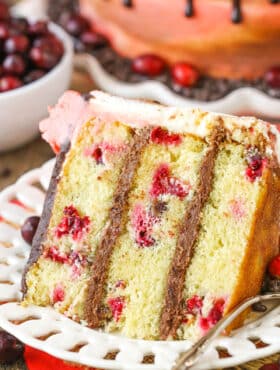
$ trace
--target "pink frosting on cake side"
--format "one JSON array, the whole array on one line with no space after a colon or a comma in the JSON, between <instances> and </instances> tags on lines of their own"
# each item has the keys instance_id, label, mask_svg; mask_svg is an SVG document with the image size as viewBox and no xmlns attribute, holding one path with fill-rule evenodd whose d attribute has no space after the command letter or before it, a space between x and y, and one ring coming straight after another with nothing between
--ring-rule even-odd
<instances>
[{"instance_id":1,"label":"pink frosting on cake side","mask_svg":"<svg viewBox=\"0 0 280 370\"><path fill-rule=\"evenodd\" d=\"M51 146L55 153L59 152L61 146L72 138L73 133L76 127L79 126L88 120L93 117L93 113L90 108L91 108L90 104L86 101L83 98L79 93L72 91L66 91L62 96L54 107L49 107L49 117L41 121L39 126L43 139L47 141Z\"/></svg>"}]
</instances>

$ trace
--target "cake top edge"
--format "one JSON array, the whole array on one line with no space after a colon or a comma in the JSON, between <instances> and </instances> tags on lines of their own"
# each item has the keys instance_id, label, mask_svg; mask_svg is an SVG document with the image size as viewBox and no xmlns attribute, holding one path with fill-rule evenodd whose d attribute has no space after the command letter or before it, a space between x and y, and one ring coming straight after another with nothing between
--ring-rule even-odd
<instances>
[{"instance_id":1,"label":"cake top edge","mask_svg":"<svg viewBox=\"0 0 280 370\"><path fill-rule=\"evenodd\" d=\"M280 133L275 125L270 124L254 117L238 117L220 113L206 112L198 108L184 108L165 106L155 103L146 101L127 99L110 95L100 91L94 90L85 98L75 91L66 91L59 100L56 106L49 108L49 117L40 122L40 128L43 138L51 145L55 152L59 151L61 145L67 141L74 140L82 124L94 118L110 123L118 121L133 128L142 128L146 126L160 126L174 132L191 134L202 138L206 138L210 135L213 128L221 124L230 132L235 140L242 142L243 138L242 131L247 131L253 136L262 136L268 147L268 154L275 152L280 164Z\"/></svg>"}]
</instances>

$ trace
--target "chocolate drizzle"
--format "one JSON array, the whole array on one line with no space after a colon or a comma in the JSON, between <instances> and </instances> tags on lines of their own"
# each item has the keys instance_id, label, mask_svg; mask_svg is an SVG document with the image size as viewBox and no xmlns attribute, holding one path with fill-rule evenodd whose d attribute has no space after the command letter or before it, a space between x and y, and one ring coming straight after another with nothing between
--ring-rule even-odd
<instances>
[{"instance_id":1,"label":"chocolate drizzle","mask_svg":"<svg viewBox=\"0 0 280 370\"><path fill-rule=\"evenodd\" d=\"M85 308L86 306L85 317L90 327L100 327L105 319L108 318L108 309L103 305L103 301L111 256L116 242L123 228L123 216L127 209L128 197L132 184L135 172L139 164L143 149L148 143L150 136L150 129L142 129L140 133L135 135L127 157L125 165L119 178L117 187L114 195L112 208L109 213L109 223L97 248L92 268L92 275L89 284L89 288Z\"/></svg>"},{"instance_id":2,"label":"chocolate drizzle","mask_svg":"<svg viewBox=\"0 0 280 370\"><path fill-rule=\"evenodd\" d=\"M195 243L199 234L201 213L209 197L212 188L212 184L214 173L215 160L218 152L219 145L224 139L225 133L223 127L221 126L215 129L212 135L209 148L202 162L199 177L199 183L197 191L193 198L187 207L184 218L182 222L176 248L169 272L166 289L164 306L161 314L160 325L160 338L164 340L170 337L175 337L176 333L181 321L183 302L183 294L186 272L194 253Z\"/></svg>"},{"instance_id":3,"label":"chocolate drizzle","mask_svg":"<svg viewBox=\"0 0 280 370\"><path fill-rule=\"evenodd\" d=\"M188 17L192 17L194 14L193 4L193 0L187 0L185 11L185 16Z\"/></svg>"},{"instance_id":4,"label":"chocolate drizzle","mask_svg":"<svg viewBox=\"0 0 280 370\"><path fill-rule=\"evenodd\" d=\"M241 4L241 0L233 0L233 7L232 12L231 19L233 23L240 23L242 21Z\"/></svg>"},{"instance_id":5,"label":"chocolate drizzle","mask_svg":"<svg viewBox=\"0 0 280 370\"><path fill-rule=\"evenodd\" d=\"M124 6L129 8L133 7L133 1L131 0L122 0L122 2Z\"/></svg>"},{"instance_id":6,"label":"chocolate drizzle","mask_svg":"<svg viewBox=\"0 0 280 370\"><path fill-rule=\"evenodd\" d=\"M231 19L233 23L240 23L242 20L241 1L242 0L232 0L233 4L232 5L232 10ZM193 0L186 0L185 16L188 17L192 17L194 14ZM276 4L280 3L280 0L267 0L272 4Z\"/></svg>"}]
</instances>

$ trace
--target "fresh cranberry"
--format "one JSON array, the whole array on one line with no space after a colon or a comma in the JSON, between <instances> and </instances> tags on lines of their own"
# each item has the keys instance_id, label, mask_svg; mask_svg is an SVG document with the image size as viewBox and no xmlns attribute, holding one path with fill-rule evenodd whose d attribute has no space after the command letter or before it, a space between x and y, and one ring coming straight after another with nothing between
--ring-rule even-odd
<instances>
[{"instance_id":1,"label":"fresh cranberry","mask_svg":"<svg viewBox=\"0 0 280 370\"><path fill-rule=\"evenodd\" d=\"M4 47L5 52L9 54L18 53L22 53L26 52L29 47L30 43L27 37L23 35L12 35L14 36L10 36L5 42Z\"/></svg>"},{"instance_id":2,"label":"fresh cranberry","mask_svg":"<svg viewBox=\"0 0 280 370\"><path fill-rule=\"evenodd\" d=\"M44 71L39 69L37 70L33 70L28 73L23 79L25 84L28 84L37 80L44 76L47 73Z\"/></svg>"},{"instance_id":3,"label":"fresh cranberry","mask_svg":"<svg viewBox=\"0 0 280 370\"><path fill-rule=\"evenodd\" d=\"M157 127L153 129L151 133L151 138L152 142L159 144L172 145L179 145L182 141L182 137L178 134L173 134L168 132L167 130L160 127Z\"/></svg>"},{"instance_id":4,"label":"fresh cranberry","mask_svg":"<svg viewBox=\"0 0 280 370\"><path fill-rule=\"evenodd\" d=\"M225 304L225 300L222 298L221 298L214 301L214 305L212 309L210 311L208 315L208 319L210 323L212 326L216 324L222 317L223 312Z\"/></svg>"},{"instance_id":5,"label":"fresh cranberry","mask_svg":"<svg viewBox=\"0 0 280 370\"><path fill-rule=\"evenodd\" d=\"M14 54L12 55L8 55L4 60L2 65L3 65L4 72L8 74L22 75L24 72L26 68L26 64L23 58L19 55Z\"/></svg>"},{"instance_id":6,"label":"fresh cranberry","mask_svg":"<svg viewBox=\"0 0 280 370\"><path fill-rule=\"evenodd\" d=\"M161 195L166 194L174 195L178 197L182 200L188 195L190 189L190 185L181 181L176 178L171 176L170 169L167 164L163 163L157 169L154 174L150 191L150 195L154 198L156 198Z\"/></svg>"},{"instance_id":7,"label":"fresh cranberry","mask_svg":"<svg viewBox=\"0 0 280 370\"><path fill-rule=\"evenodd\" d=\"M112 312L113 317L116 322L118 322L122 314L123 310L125 306L125 298L123 297L118 297L114 298L109 298L108 301L108 305L109 305Z\"/></svg>"},{"instance_id":8,"label":"fresh cranberry","mask_svg":"<svg viewBox=\"0 0 280 370\"><path fill-rule=\"evenodd\" d=\"M28 22L25 18L21 17L10 18L10 26L14 34L15 33L20 33L22 34L27 32L28 28Z\"/></svg>"},{"instance_id":9,"label":"fresh cranberry","mask_svg":"<svg viewBox=\"0 0 280 370\"><path fill-rule=\"evenodd\" d=\"M101 47L106 45L107 44L107 40L102 36L92 31L84 31L80 37L80 40L87 46L89 46L95 48Z\"/></svg>"},{"instance_id":10,"label":"fresh cranberry","mask_svg":"<svg viewBox=\"0 0 280 370\"><path fill-rule=\"evenodd\" d=\"M207 331L211 328L222 318L225 304L225 299L221 298L214 301L213 306L209 312L207 317L201 317L199 320L199 324L201 328L203 331Z\"/></svg>"},{"instance_id":11,"label":"fresh cranberry","mask_svg":"<svg viewBox=\"0 0 280 370\"><path fill-rule=\"evenodd\" d=\"M61 252L56 246L53 246L44 252L44 257L58 263L62 264L66 264L72 267L72 278L76 278L80 276L84 267L86 266L88 262L85 256L82 256L80 253L73 251L70 253Z\"/></svg>"},{"instance_id":12,"label":"fresh cranberry","mask_svg":"<svg viewBox=\"0 0 280 370\"><path fill-rule=\"evenodd\" d=\"M9 34L9 29L7 24L5 23L0 23L0 40L4 40L8 38Z\"/></svg>"},{"instance_id":13,"label":"fresh cranberry","mask_svg":"<svg viewBox=\"0 0 280 370\"><path fill-rule=\"evenodd\" d=\"M30 51L30 59L32 60L36 67L41 68L48 70L52 68L58 63L59 59L53 52L45 48L39 47L33 47Z\"/></svg>"},{"instance_id":14,"label":"fresh cranberry","mask_svg":"<svg viewBox=\"0 0 280 370\"><path fill-rule=\"evenodd\" d=\"M273 258L269 264L268 269L270 275L277 278L280 278L280 255L277 255L277 256Z\"/></svg>"},{"instance_id":15,"label":"fresh cranberry","mask_svg":"<svg viewBox=\"0 0 280 370\"><path fill-rule=\"evenodd\" d=\"M149 247L153 245L154 245L155 241L153 237L152 236L153 227L156 222L158 222L158 218L154 217L151 213L147 212L140 204L138 204L134 207L132 215L132 225L135 232L135 239L137 244L141 247Z\"/></svg>"},{"instance_id":16,"label":"fresh cranberry","mask_svg":"<svg viewBox=\"0 0 280 370\"><path fill-rule=\"evenodd\" d=\"M201 311L203 304L203 299L200 297L196 295L195 295L187 300L186 301L186 305L187 313L189 314L196 315L200 313L201 315Z\"/></svg>"},{"instance_id":17,"label":"fresh cranberry","mask_svg":"<svg viewBox=\"0 0 280 370\"><path fill-rule=\"evenodd\" d=\"M6 3L2 1L0 3L0 20L5 20L9 19L10 15L9 13L9 9Z\"/></svg>"},{"instance_id":18,"label":"fresh cranberry","mask_svg":"<svg viewBox=\"0 0 280 370\"><path fill-rule=\"evenodd\" d=\"M0 79L0 92L6 92L17 88L21 86L22 86L22 82L17 77L13 76L5 76L1 78Z\"/></svg>"},{"instance_id":19,"label":"fresh cranberry","mask_svg":"<svg viewBox=\"0 0 280 370\"><path fill-rule=\"evenodd\" d=\"M15 338L15 337L8 333L3 331L0 331L0 364L11 364L17 361L19 358L23 356L24 349L24 345Z\"/></svg>"},{"instance_id":20,"label":"fresh cranberry","mask_svg":"<svg viewBox=\"0 0 280 370\"><path fill-rule=\"evenodd\" d=\"M103 153L101 148L99 147L97 147L93 150L92 155L92 156L95 160L97 164L103 164L103 158L102 160Z\"/></svg>"},{"instance_id":21,"label":"fresh cranberry","mask_svg":"<svg viewBox=\"0 0 280 370\"><path fill-rule=\"evenodd\" d=\"M79 14L73 14L69 16L65 23L65 30L73 36L78 37L84 32L89 29L89 23L84 17Z\"/></svg>"},{"instance_id":22,"label":"fresh cranberry","mask_svg":"<svg viewBox=\"0 0 280 370\"><path fill-rule=\"evenodd\" d=\"M189 87L195 85L199 78L199 74L197 70L194 67L187 63L181 62L177 62L179 63L174 64L171 69L171 75L174 83L184 87Z\"/></svg>"},{"instance_id":23,"label":"fresh cranberry","mask_svg":"<svg viewBox=\"0 0 280 370\"><path fill-rule=\"evenodd\" d=\"M57 284L53 291L52 297L53 303L62 302L65 298L65 293L64 288L62 284Z\"/></svg>"},{"instance_id":24,"label":"fresh cranberry","mask_svg":"<svg viewBox=\"0 0 280 370\"><path fill-rule=\"evenodd\" d=\"M50 35L42 37L36 39L34 42L33 46L45 49L47 51L51 52L60 58L63 55L64 49L62 42L57 38L53 35Z\"/></svg>"},{"instance_id":25,"label":"fresh cranberry","mask_svg":"<svg viewBox=\"0 0 280 370\"><path fill-rule=\"evenodd\" d=\"M56 226L55 233L56 237L60 238L65 235L71 235L73 239L77 241L81 239L84 233L89 231L89 228L90 220L88 216L81 217L78 212L73 206L65 207L65 208L63 212L64 214L61 221L57 227Z\"/></svg>"},{"instance_id":26,"label":"fresh cranberry","mask_svg":"<svg viewBox=\"0 0 280 370\"><path fill-rule=\"evenodd\" d=\"M69 262L69 257L66 253L59 251L58 247L52 246L44 253L45 258L51 259L52 261L60 263L65 264Z\"/></svg>"},{"instance_id":27,"label":"fresh cranberry","mask_svg":"<svg viewBox=\"0 0 280 370\"><path fill-rule=\"evenodd\" d=\"M37 21L30 23L28 29L28 33L33 36L46 35L44 34L48 33L48 23L45 21Z\"/></svg>"},{"instance_id":28,"label":"fresh cranberry","mask_svg":"<svg viewBox=\"0 0 280 370\"><path fill-rule=\"evenodd\" d=\"M36 216L32 216L27 218L21 228L21 233L22 237L27 243L31 245L38 226L40 219L40 217Z\"/></svg>"},{"instance_id":29,"label":"fresh cranberry","mask_svg":"<svg viewBox=\"0 0 280 370\"><path fill-rule=\"evenodd\" d=\"M165 68L166 64L164 60L160 57L155 55L150 54L147 54L139 56L132 61L132 70L136 73L153 77L161 74Z\"/></svg>"},{"instance_id":30,"label":"fresh cranberry","mask_svg":"<svg viewBox=\"0 0 280 370\"><path fill-rule=\"evenodd\" d=\"M246 156L246 159L248 166L245 171L247 179L251 182L253 182L258 178L262 176L263 171L267 164L267 159L262 157L257 148L252 146L248 148Z\"/></svg>"},{"instance_id":31,"label":"fresh cranberry","mask_svg":"<svg viewBox=\"0 0 280 370\"><path fill-rule=\"evenodd\" d=\"M267 84L268 85L273 88L280 89L280 66L274 66L267 71L264 76L264 79Z\"/></svg>"}]
</instances>

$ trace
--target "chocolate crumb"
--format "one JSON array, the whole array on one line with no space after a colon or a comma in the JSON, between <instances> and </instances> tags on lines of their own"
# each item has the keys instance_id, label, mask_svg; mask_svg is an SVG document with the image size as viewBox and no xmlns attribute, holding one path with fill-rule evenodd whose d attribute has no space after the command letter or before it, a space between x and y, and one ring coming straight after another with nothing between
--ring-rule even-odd
<instances>
[{"instance_id":1,"label":"chocolate crumb","mask_svg":"<svg viewBox=\"0 0 280 370\"><path fill-rule=\"evenodd\" d=\"M155 216L160 216L163 212L167 210L167 203L163 201L157 200L155 200L152 205L152 214Z\"/></svg>"},{"instance_id":2,"label":"chocolate crumb","mask_svg":"<svg viewBox=\"0 0 280 370\"><path fill-rule=\"evenodd\" d=\"M267 307L263 304L260 302L256 302L258 303L254 303L252 306L253 311L258 312L265 312L267 309Z\"/></svg>"},{"instance_id":3,"label":"chocolate crumb","mask_svg":"<svg viewBox=\"0 0 280 370\"><path fill-rule=\"evenodd\" d=\"M280 292L280 280L276 279L272 280L270 280L268 281L268 285L267 287L269 292Z\"/></svg>"}]
</instances>

